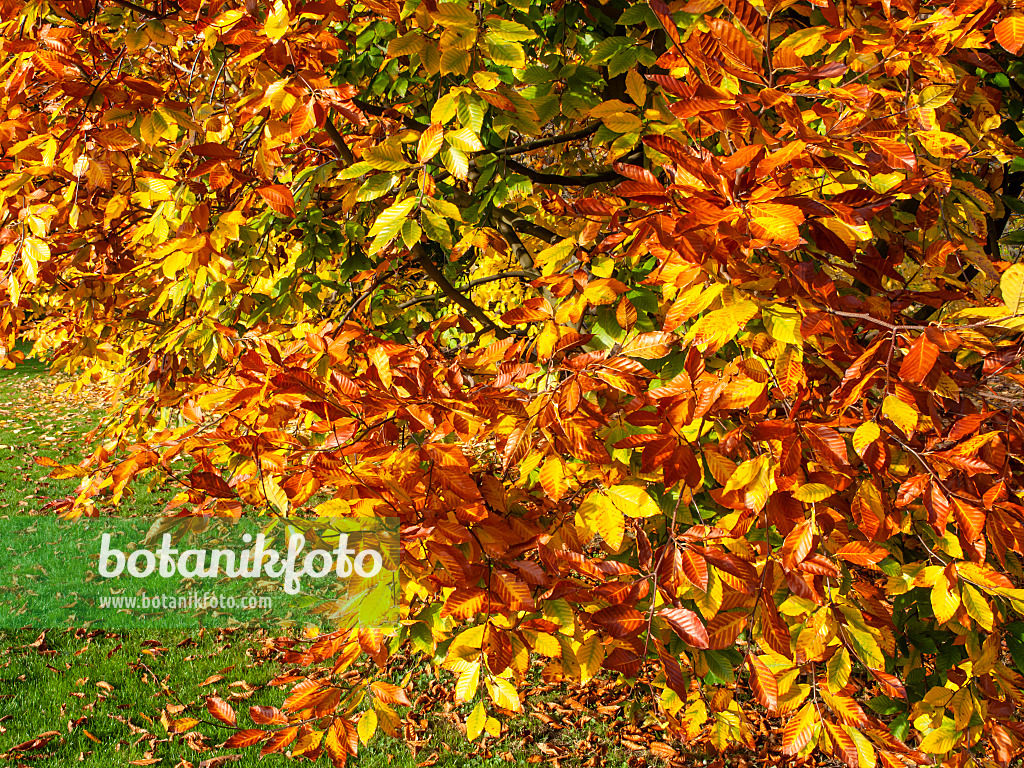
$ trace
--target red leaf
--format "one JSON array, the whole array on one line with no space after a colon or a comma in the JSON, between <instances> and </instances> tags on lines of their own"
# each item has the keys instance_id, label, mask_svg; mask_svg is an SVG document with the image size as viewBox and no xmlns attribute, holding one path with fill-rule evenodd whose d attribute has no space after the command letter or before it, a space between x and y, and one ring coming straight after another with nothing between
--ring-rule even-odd
<instances>
[{"instance_id":1,"label":"red leaf","mask_svg":"<svg viewBox=\"0 0 1024 768\"><path fill-rule=\"evenodd\" d=\"M196 489L204 492L208 495L220 498L232 498L236 495L233 490L221 476L210 472L192 472L189 476L191 486Z\"/></svg>"},{"instance_id":2,"label":"red leaf","mask_svg":"<svg viewBox=\"0 0 1024 768\"><path fill-rule=\"evenodd\" d=\"M836 556L857 565L874 565L890 554L881 545L865 542L854 541L843 546L836 552Z\"/></svg>"},{"instance_id":3,"label":"red leaf","mask_svg":"<svg viewBox=\"0 0 1024 768\"><path fill-rule=\"evenodd\" d=\"M613 605L598 611L592 615L592 620L613 637L619 639L636 636L641 627L645 625L645 617L643 613L625 605Z\"/></svg>"},{"instance_id":4,"label":"red leaf","mask_svg":"<svg viewBox=\"0 0 1024 768\"><path fill-rule=\"evenodd\" d=\"M1024 16L1016 15L1002 19L993 29L996 38L1003 47L1013 55L1017 55L1024 46Z\"/></svg>"},{"instance_id":5,"label":"red leaf","mask_svg":"<svg viewBox=\"0 0 1024 768\"><path fill-rule=\"evenodd\" d=\"M659 612L660 616L664 617L679 636L689 644L697 648L704 649L709 648L709 638L705 626L694 612L684 608L668 608Z\"/></svg>"},{"instance_id":6,"label":"red leaf","mask_svg":"<svg viewBox=\"0 0 1024 768\"><path fill-rule=\"evenodd\" d=\"M849 461L845 441L836 430L824 425L816 424L809 424L804 426L805 432L812 446L821 458L838 467L849 467Z\"/></svg>"}]
</instances>

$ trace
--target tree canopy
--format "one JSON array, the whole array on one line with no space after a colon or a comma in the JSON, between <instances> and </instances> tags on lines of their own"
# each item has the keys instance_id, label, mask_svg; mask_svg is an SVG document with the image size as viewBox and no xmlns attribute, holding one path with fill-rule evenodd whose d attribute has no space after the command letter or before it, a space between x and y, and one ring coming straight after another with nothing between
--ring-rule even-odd
<instances>
[{"instance_id":1,"label":"tree canopy","mask_svg":"<svg viewBox=\"0 0 1024 768\"><path fill-rule=\"evenodd\" d=\"M124 499L134 478L156 473L181 487L167 514L295 513L330 499L330 512L401 519L404 582L401 632L343 630L292 650L293 661L318 671L278 679L293 688L281 711L255 707L248 727L219 699L209 711L236 732L227 742L343 763L377 728L396 733L402 690L347 672L364 653L382 666L401 648L425 654L452 674L456 702L476 702L466 726L475 739L497 713L516 710L532 658L545 660L544 679L584 682L605 673L654 696L660 723L685 741L806 757L818 751L855 768L941 761L953 766L1008 764L1023 739L1024 635L1021 373L1024 266L1012 263L1024 176L1022 137L1024 15L1000 0L727 0L682 1L380 0L1 0L0 345L15 364L14 338L27 333L53 361L120 393L103 443L86 462L54 471L83 478L78 494L61 502L63 515L95 515Z\"/></svg>"}]
</instances>

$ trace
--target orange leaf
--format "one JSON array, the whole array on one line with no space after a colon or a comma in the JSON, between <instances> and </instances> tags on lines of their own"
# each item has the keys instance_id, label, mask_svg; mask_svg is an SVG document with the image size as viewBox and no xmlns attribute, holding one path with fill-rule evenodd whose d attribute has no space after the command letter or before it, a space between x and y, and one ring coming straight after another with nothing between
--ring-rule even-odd
<instances>
[{"instance_id":1,"label":"orange leaf","mask_svg":"<svg viewBox=\"0 0 1024 768\"><path fill-rule=\"evenodd\" d=\"M280 724L282 725L287 723L287 718L276 707L266 706L251 706L249 709L250 718L256 723L262 725Z\"/></svg>"},{"instance_id":2,"label":"orange leaf","mask_svg":"<svg viewBox=\"0 0 1024 768\"><path fill-rule=\"evenodd\" d=\"M792 570L807 557L813 547L814 537L814 530L809 521L800 522L787 536L782 546L782 563L786 570Z\"/></svg>"},{"instance_id":3,"label":"orange leaf","mask_svg":"<svg viewBox=\"0 0 1024 768\"><path fill-rule=\"evenodd\" d=\"M771 713L777 709L778 703L778 684L774 675L768 667L760 658L753 654L748 654L747 660L751 673L751 684L756 700Z\"/></svg>"},{"instance_id":4,"label":"orange leaf","mask_svg":"<svg viewBox=\"0 0 1024 768\"><path fill-rule=\"evenodd\" d=\"M229 726L233 726L237 725L235 713L232 707L220 698L215 696L211 696L206 699L206 706L207 710L213 717Z\"/></svg>"},{"instance_id":5,"label":"orange leaf","mask_svg":"<svg viewBox=\"0 0 1024 768\"><path fill-rule=\"evenodd\" d=\"M938 357L939 348L922 333L915 341L901 363L899 378L916 383L922 383L932 369Z\"/></svg>"},{"instance_id":6,"label":"orange leaf","mask_svg":"<svg viewBox=\"0 0 1024 768\"><path fill-rule=\"evenodd\" d=\"M1015 15L1005 18L997 23L993 29L995 36L998 41L1006 50L1015 55L1019 53L1024 45L1024 16Z\"/></svg>"},{"instance_id":7,"label":"orange leaf","mask_svg":"<svg viewBox=\"0 0 1024 768\"><path fill-rule=\"evenodd\" d=\"M256 729L246 729L237 732L228 738L222 745L225 748L242 748L251 746L264 740L271 736L270 732L263 731Z\"/></svg>"},{"instance_id":8,"label":"orange leaf","mask_svg":"<svg viewBox=\"0 0 1024 768\"><path fill-rule=\"evenodd\" d=\"M256 190L260 196L264 198L273 210L283 215L290 216L294 216L294 198L289 188L283 185L269 185Z\"/></svg>"},{"instance_id":9,"label":"orange leaf","mask_svg":"<svg viewBox=\"0 0 1024 768\"><path fill-rule=\"evenodd\" d=\"M261 757L281 750L296 739L299 728L298 726L291 726L279 731L270 738L261 750Z\"/></svg>"},{"instance_id":10,"label":"orange leaf","mask_svg":"<svg viewBox=\"0 0 1024 768\"><path fill-rule=\"evenodd\" d=\"M873 565L884 559L890 553L880 545L871 543L855 541L843 546L836 552L836 556L857 565Z\"/></svg>"},{"instance_id":11,"label":"orange leaf","mask_svg":"<svg viewBox=\"0 0 1024 768\"><path fill-rule=\"evenodd\" d=\"M412 706L404 689L393 684L379 681L374 681L370 687L374 696L379 700L389 704L397 704L405 706Z\"/></svg>"}]
</instances>

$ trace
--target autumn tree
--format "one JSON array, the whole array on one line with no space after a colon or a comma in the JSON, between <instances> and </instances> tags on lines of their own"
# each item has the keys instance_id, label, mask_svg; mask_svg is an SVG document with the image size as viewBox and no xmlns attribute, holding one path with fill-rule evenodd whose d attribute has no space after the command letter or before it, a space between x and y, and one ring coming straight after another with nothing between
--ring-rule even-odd
<instances>
[{"instance_id":1,"label":"autumn tree","mask_svg":"<svg viewBox=\"0 0 1024 768\"><path fill-rule=\"evenodd\" d=\"M721 1L339 0L2 0L0 343L14 364L13 339L26 334L54 362L114 388L120 401L105 440L82 466L56 470L86 475L63 515L96 515L125 498L133 478L163 474L181 490L168 515L298 514L330 498L355 514L401 519L404 584L401 631L341 630L288 652L309 674L278 679L293 688L280 709L254 708L248 718L211 699L210 712L235 732L226 743L343 763L377 728L397 734L403 691L368 677L341 676L366 654L384 669L395 652L427 654L448 671L456 701L473 703L467 733L475 739L492 715L521 708L518 690L533 659L546 659L545 679L582 682L607 673L654 695L659 722L684 741L803 757L819 751L855 768L941 761L952 766L1007 764L1020 746L1024 635L1021 374L1024 266L1009 263L1024 177L1022 135L1024 16L1000 0ZM767 716L773 737L758 737L755 724Z\"/></svg>"}]
</instances>

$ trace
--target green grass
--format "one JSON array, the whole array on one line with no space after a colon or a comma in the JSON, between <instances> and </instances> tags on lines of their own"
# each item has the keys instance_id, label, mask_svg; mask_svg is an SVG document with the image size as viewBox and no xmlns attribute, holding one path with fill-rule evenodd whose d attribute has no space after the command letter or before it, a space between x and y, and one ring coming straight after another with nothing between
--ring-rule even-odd
<instances>
[{"instance_id":1,"label":"green grass","mask_svg":"<svg viewBox=\"0 0 1024 768\"><path fill-rule=\"evenodd\" d=\"M269 681L285 670L267 632L195 631L116 632L73 630L0 632L0 764L81 766L107 768L155 759L154 765L187 767L222 754L238 754L240 759L226 764L234 768L299 764L279 754L260 759L258 747L229 753L216 747L231 731L213 724L205 709L205 697L214 693L234 705L241 725L250 725L246 711L253 704L280 706L288 688L266 686ZM455 683L449 674L439 680L429 666L400 658L389 675L396 684L411 670L411 697L416 703L407 722L411 741L378 735L348 764L365 768L411 768L423 764L469 768L501 768L549 763L552 749L573 757L561 759L562 766L582 765L595 756L599 765L616 767L649 764L615 743L622 720L586 716L567 718L562 729L545 723L527 713L505 720L500 737L469 743L454 722L463 722L473 706L445 703ZM48 479L49 470L33 461L39 455L64 464L77 463L90 448L84 435L97 424L102 412L95 398L66 399L52 396L54 380L41 362L30 359L14 370L0 370L0 516L46 513L46 504L76 491L77 479ZM172 491L136 485L123 502L130 514L158 516ZM171 705L177 718L194 717L202 721L190 735L169 734L160 721L161 712ZM528 707L560 703L564 695L556 689L528 698ZM12 748L53 730L58 733L39 749L14 752Z\"/></svg>"},{"instance_id":2,"label":"green grass","mask_svg":"<svg viewBox=\"0 0 1024 768\"><path fill-rule=\"evenodd\" d=\"M285 688L264 687L282 669L264 643L266 636L226 632L207 634L172 632L127 635L117 633L70 631L47 635L41 647L31 647L39 632L20 631L5 634L0 668L0 753L51 730L60 732L43 748L26 754L62 765L125 766L133 761L159 758L161 765L176 766L183 760L195 763L227 752L215 746L231 731L202 722L192 735L169 735L159 721L161 709L169 705L185 706L176 716L211 721L204 704L206 695L215 694L234 705L242 725L249 723L245 712L250 705L280 705ZM628 751L614 745L609 724L593 721L585 726L555 730L523 715L506 722L502 736L486 745L491 757L479 754L443 713L425 712L412 745L380 733L350 764L364 768L409 768L434 759L439 766L490 768L531 765L529 757L542 755L537 743L571 752L589 739L595 746L562 765L580 765L593 754L601 754L604 766L626 766ZM233 752L241 758L232 767L298 765L280 754L260 759L258 747ZM417 676L412 698L430 689L430 673ZM530 701L559 701L555 693ZM453 710L464 718L469 705ZM208 686L201 683L215 676L223 676Z\"/></svg>"}]
</instances>

